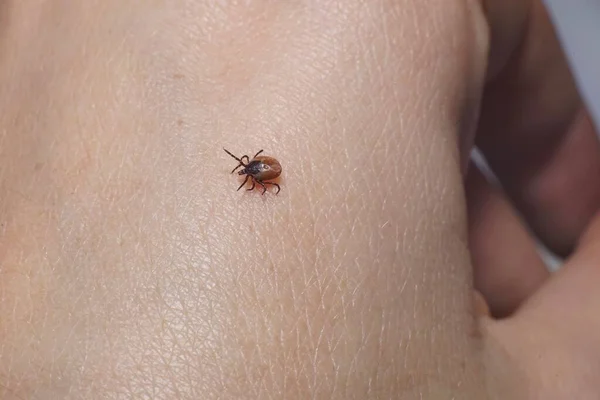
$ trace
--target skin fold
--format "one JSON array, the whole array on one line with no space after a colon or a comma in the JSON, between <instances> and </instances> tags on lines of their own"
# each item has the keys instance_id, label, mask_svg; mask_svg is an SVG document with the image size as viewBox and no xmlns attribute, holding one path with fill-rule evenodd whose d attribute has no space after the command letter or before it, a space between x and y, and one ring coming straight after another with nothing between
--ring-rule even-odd
<instances>
[{"instance_id":1,"label":"skin fold","mask_svg":"<svg viewBox=\"0 0 600 400\"><path fill-rule=\"evenodd\" d=\"M557 334L544 295L537 296L512 318L498 322L487 317L488 308L514 311L531 293L496 299L493 285L476 287L483 295L473 296L473 276L486 283L485 265L496 265L488 251L473 252L469 230L469 208L480 197L464 188L467 151L480 133L479 112L488 70L500 75L514 46L506 42L490 49L490 6L463 0L232 2L197 1L9 1L0 4L0 163L0 398L7 399L386 399L528 399L561 394L539 371L541 352L557 347L556 360L587 341L573 325ZM235 154L253 154L262 149L282 163L281 193L235 192L241 183L223 146ZM576 388L582 396L593 393L594 353L581 351L560 370L550 362L542 366L561 377L561 388ZM540 290L553 293L570 291L562 280ZM574 269L570 281L587 281L585 270ZM594 253L587 250L579 258L586 266ZM537 289L546 276L522 286ZM520 41L521 36L506 34L506 40Z\"/></svg>"}]
</instances>

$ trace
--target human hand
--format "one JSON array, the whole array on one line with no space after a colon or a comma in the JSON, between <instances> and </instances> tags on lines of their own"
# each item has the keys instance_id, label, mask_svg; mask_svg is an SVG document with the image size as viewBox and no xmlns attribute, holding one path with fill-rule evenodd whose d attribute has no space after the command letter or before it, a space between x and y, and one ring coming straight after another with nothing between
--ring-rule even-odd
<instances>
[{"instance_id":1,"label":"human hand","mask_svg":"<svg viewBox=\"0 0 600 400\"><path fill-rule=\"evenodd\" d=\"M596 181L600 171L600 147L590 119L583 108L546 13L540 2L488 2L489 14L498 39L492 42L491 70L484 97L476 142L485 154L503 186L503 192L489 185L477 168L471 168L467 182L470 216L470 231L476 286L485 296L493 313L503 319L489 324L491 337L498 340L523 372L530 390L529 398L597 398L600 392L597 380L599 373L599 299L594 285L598 274L598 207L600 203L600 186ZM566 258L563 268L556 274L550 275L536 249L533 233L554 252ZM494 57L494 45L504 50L498 51ZM523 41L514 39L522 33ZM517 17L529 15L526 21Z\"/></svg>"},{"instance_id":2,"label":"human hand","mask_svg":"<svg viewBox=\"0 0 600 400\"><path fill-rule=\"evenodd\" d=\"M0 392L3 398L344 398L474 398L532 398L579 391L581 399L596 389L577 380L582 376L594 376L595 301L577 302L593 283L593 233L588 233L571 264L578 263L543 288L513 317L496 322L474 315L462 168L466 161L487 67L486 21L475 0L388 1L365 2L169 2L3 2L1 121L2 144L0 275ZM473 241L477 282L495 312L512 312L548 278L530 248L523 288L510 301L493 274L506 270L483 242ZM230 158L220 148L251 153L263 148L283 163L280 195L238 192ZM527 26L526 12L489 10L493 27L503 33L492 37L490 75L502 74L522 31L509 28ZM546 241L556 249L570 249L596 208L559 205L540 215L564 216L547 229ZM481 198L491 190L469 184L473 239L499 215L494 208L482 215ZM479 143L489 156L484 137L510 144L485 126L496 95L485 98ZM563 364L539 363L541 350L545 356L563 357ZM490 157L501 178L507 181L499 162ZM567 124L570 108L561 116L546 112ZM564 102L578 101L572 88ZM487 203L507 209L502 199Z\"/></svg>"}]
</instances>

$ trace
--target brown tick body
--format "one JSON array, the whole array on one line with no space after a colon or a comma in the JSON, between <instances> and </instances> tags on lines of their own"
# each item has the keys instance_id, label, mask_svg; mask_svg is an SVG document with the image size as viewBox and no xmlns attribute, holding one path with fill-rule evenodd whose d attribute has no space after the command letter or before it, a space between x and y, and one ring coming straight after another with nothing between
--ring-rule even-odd
<instances>
[{"instance_id":1,"label":"brown tick body","mask_svg":"<svg viewBox=\"0 0 600 400\"><path fill-rule=\"evenodd\" d=\"M274 158L266 156L259 156L264 150L260 150L251 160L246 154L239 158L224 148L224 151L240 163L231 171L232 175L238 168L243 167L243 169L238 171L238 175L246 175L246 177L242 184L237 188L238 192L246 183L250 178L252 181L252 187L246 190L254 190L256 183L263 187L263 191L262 194L264 195L266 191L266 185L272 185L277 187L277 195L280 190L280 186L276 183L265 181L277 178L282 173L282 168L278 160ZM247 161L243 162L245 158Z\"/></svg>"}]
</instances>

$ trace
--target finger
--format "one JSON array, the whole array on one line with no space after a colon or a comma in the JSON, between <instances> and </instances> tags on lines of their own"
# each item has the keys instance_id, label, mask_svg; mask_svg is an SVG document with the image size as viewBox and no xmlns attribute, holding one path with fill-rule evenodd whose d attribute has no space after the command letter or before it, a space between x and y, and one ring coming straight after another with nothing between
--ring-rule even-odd
<instances>
[{"instance_id":1,"label":"finger","mask_svg":"<svg viewBox=\"0 0 600 400\"><path fill-rule=\"evenodd\" d=\"M600 216L596 218L584 235L584 239L579 245L572 258L510 318L485 324L495 355L508 361L509 368L527 379L527 398L578 399L596 398L600 388L598 382L600 351L599 335L600 331L600 292L598 291L600 251Z\"/></svg>"},{"instance_id":2,"label":"finger","mask_svg":"<svg viewBox=\"0 0 600 400\"><path fill-rule=\"evenodd\" d=\"M568 254L589 220L600 204L600 185L595 181L600 171L600 147L592 130L587 127L585 118L574 129L569 129L580 106L580 100L561 49L542 3L537 0L531 4L526 21L527 29L517 27L492 28L492 32L509 29L525 32L520 43L502 70L489 84L484 95L480 124L476 141L509 196L537 236L554 251L562 255ZM506 18L497 18L492 15L489 21L507 24ZM488 9L493 11L495 2L488 0ZM506 43L501 48L511 48Z\"/></svg>"},{"instance_id":3,"label":"finger","mask_svg":"<svg viewBox=\"0 0 600 400\"><path fill-rule=\"evenodd\" d=\"M585 387L594 388L594 393L598 392L597 376L599 371L600 345L598 339L600 331L600 292L597 285L600 280L600 270L598 266L600 259L600 215L597 215L590 225L572 258L568 260L564 268L560 270L510 319L504 327L512 331L506 331L513 340L509 345L516 354L525 361L524 366L530 371L543 370L551 376L561 376L561 384L563 388L573 385L572 390ZM574 396L573 398L593 398L588 396ZM551 387L556 387L551 383L545 382Z\"/></svg>"},{"instance_id":4,"label":"finger","mask_svg":"<svg viewBox=\"0 0 600 400\"><path fill-rule=\"evenodd\" d=\"M525 32L527 24L527 20L531 6L531 0L481 0L483 9L488 21L490 32L490 51L488 63L487 80L493 80L504 67L518 46Z\"/></svg>"},{"instance_id":5,"label":"finger","mask_svg":"<svg viewBox=\"0 0 600 400\"><path fill-rule=\"evenodd\" d=\"M519 188L522 210L527 213L528 219L535 228L537 233L556 252L564 256L569 254L580 238L600 204L600 183L597 179L600 174L600 146L588 115L583 112L570 129L565 133L561 143L543 167Z\"/></svg>"},{"instance_id":6,"label":"finger","mask_svg":"<svg viewBox=\"0 0 600 400\"><path fill-rule=\"evenodd\" d=\"M470 169L466 184L469 219L469 235L474 271L474 285L481 293L488 303L492 315L496 317L505 317L513 313L549 276L548 270L536 250L536 244L502 193L490 184L474 164Z\"/></svg>"},{"instance_id":7,"label":"finger","mask_svg":"<svg viewBox=\"0 0 600 400\"><path fill-rule=\"evenodd\" d=\"M544 149L540 139L538 150L533 147L529 153L531 163L527 165L527 161L515 155L513 159L497 160L505 156L487 151L488 159L495 159L496 172L505 189L535 234L553 251L563 256L568 255L600 204L600 185L595 177L600 176L600 146L588 116L584 113L576 120L571 129L562 134L560 141L551 148ZM498 146L503 148L506 143L513 142L516 148L522 145L515 139ZM515 154L510 150L506 150L507 154ZM521 171L517 170L520 165Z\"/></svg>"}]
</instances>

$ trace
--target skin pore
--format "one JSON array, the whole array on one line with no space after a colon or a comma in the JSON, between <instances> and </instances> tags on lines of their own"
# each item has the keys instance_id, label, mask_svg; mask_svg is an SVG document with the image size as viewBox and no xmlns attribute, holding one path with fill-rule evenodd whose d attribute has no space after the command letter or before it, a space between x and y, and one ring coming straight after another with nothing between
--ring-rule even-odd
<instances>
[{"instance_id":1,"label":"skin pore","mask_svg":"<svg viewBox=\"0 0 600 400\"><path fill-rule=\"evenodd\" d=\"M505 323L482 318L474 296L467 202L480 198L464 190L465 152L474 141L487 70L501 71L512 53L505 42L492 48L488 64L489 29L480 3L466 0L216 2L4 1L0 7L1 28L0 159L0 396L4 399L176 398L181 399L383 399L527 399L557 392L535 373L543 343L567 351L572 335L564 331L552 337L554 321L534 312L540 301ZM283 165L280 194L236 191L240 183L223 146L235 154L252 154L263 148ZM504 306L492 289L480 288L493 311ZM579 390L587 387L563 371L554 371ZM533 332L529 342L515 335L515 327ZM486 252L479 252L474 259L491 263ZM580 364L569 364L574 377ZM519 358L533 348L534 356Z\"/></svg>"}]
</instances>

